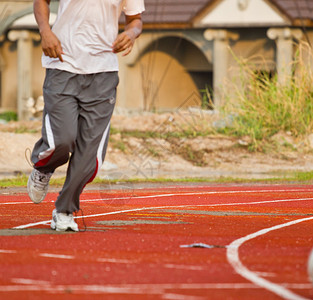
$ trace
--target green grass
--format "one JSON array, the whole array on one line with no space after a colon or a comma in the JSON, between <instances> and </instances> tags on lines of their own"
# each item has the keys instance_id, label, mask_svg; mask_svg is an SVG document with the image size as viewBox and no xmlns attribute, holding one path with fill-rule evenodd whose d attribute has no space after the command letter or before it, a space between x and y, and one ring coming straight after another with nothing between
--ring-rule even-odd
<instances>
[{"instance_id":1,"label":"green grass","mask_svg":"<svg viewBox=\"0 0 313 300\"><path fill-rule=\"evenodd\" d=\"M164 132L152 131L128 130L123 130L123 131L113 128L111 135L120 133L122 137L132 137L140 139L158 138L162 139L179 138L179 139L186 138L193 138L201 136L203 137L208 136L214 132L215 132L213 129L197 130L193 128L186 126L186 128L180 128L179 130L173 131Z\"/></svg>"},{"instance_id":2,"label":"green grass","mask_svg":"<svg viewBox=\"0 0 313 300\"><path fill-rule=\"evenodd\" d=\"M117 184L122 182L129 183L197 183L265 183L291 183L312 184L313 178L313 171L311 172L290 172L282 174L272 174L272 177L265 179L251 179L231 177L206 178L200 177L190 177L174 179L172 178L152 178L148 179L144 178L131 178L127 180L113 179L100 179L98 176L90 185L105 184ZM0 189L15 187L25 187L25 192L28 178L25 174L13 178L0 180ZM51 186L60 187L63 185L65 178L56 178L51 180L50 184Z\"/></svg>"},{"instance_id":3,"label":"green grass","mask_svg":"<svg viewBox=\"0 0 313 300\"><path fill-rule=\"evenodd\" d=\"M0 188L15 187L27 187L28 175L24 174L18 176L10 178L0 180ZM54 178L56 179L51 179L50 184L54 186L62 186L64 182L65 178Z\"/></svg>"},{"instance_id":4,"label":"green grass","mask_svg":"<svg viewBox=\"0 0 313 300\"><path fill-rule=\"evenodd\" d=\"M4 179L0 180L0 188L13 187L22 187L27 185L27 183L28 177L25 175L21 175L13 178Z\"/></svg>"},{"instance_id":5,"label":"green grass","mask_svg":"<svg viewBox=\"0 0 313 300\"><path fill-rule=\"evenodd\" d=\"M117 140L111 139L110 142L113 148L118 149L124 153L126 152L127 145L121 140Z\"/></svg>"},{"instance_id":6,"label":"green grass","mask_svg":"<svg viewBox=\"0 0 313 300\"><path fill-rule=\"evenodd\" d=\"M12 121L17 121L17 113L15 112L10 111L6 112L0 113L0 119L7 121L7 122Z\"/></svg>"},{"instance_id":7,"label":"green grass","mask_svg":"<svg viewBox=\"0 0 313 300\"><path fill-rule=\"evenodd\" d=\"M32 134L37 133L40 131L37 129L29 129L28 127L24 126L20 126L14 130L14 133L21 134L27 133Z\"/></svg>"}]
</instances>

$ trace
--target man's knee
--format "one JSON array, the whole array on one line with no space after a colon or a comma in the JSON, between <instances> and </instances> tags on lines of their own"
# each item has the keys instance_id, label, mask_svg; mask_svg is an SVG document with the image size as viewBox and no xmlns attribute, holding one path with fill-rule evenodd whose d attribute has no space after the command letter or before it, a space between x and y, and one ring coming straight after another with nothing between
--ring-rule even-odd
<instances>
[{"instance_id":1,"label":"man's knee","mask_svg":"<svg viewBox=\"0 0 313 300\"><path fill-rule=\"evenodd\" d=\"M63 134L56 140L56 145L55 145L58 150L66 153L73 152L75 148L76 140L76 135L66 134L67 133Z\"/></svg>"}]
</instances>

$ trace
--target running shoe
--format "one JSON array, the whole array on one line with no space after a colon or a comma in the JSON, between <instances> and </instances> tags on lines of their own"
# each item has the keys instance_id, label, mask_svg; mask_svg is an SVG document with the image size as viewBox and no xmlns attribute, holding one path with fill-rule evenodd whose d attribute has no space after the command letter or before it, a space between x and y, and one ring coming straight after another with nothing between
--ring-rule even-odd
<instances>
[{"instance_id":1,"label":"running shoe","mask_svg":"<svg viewBox=\"0 0 313 300\"><path fill-rule=\"evenodd\" d=\"M54 209L52 214L51 229L58 231L74 231L78 232L79 231L77 223L74 221L73 214L59 213Z\"/></svg>"},{"instance_id":2,"label":"running shoe","mask_svg":"<svg viewBox=\"0 0 313 300\"><path fill-rule=\"evenodd\" d=\"M30 175L28 180L27 187L28 194L30 198L33 202L37 204L43 201L47 193L50 179L53 173L43 173L35 169L33 169Z\"/></svg>"}]
</instances>

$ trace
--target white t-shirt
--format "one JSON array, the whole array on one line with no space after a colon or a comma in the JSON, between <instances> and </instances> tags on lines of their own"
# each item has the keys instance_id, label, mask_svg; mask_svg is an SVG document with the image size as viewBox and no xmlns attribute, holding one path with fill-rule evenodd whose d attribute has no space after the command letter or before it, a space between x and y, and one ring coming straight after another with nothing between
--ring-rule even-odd
<instances>
[{"instance_id":1,"label":"white t-shirt","mask_svg":"<svg viewBox=\"0 0 313 300\"><path fill-rule=\"evenodd\" d=\"M47 68L58 69L80 74L87 74L114 71L118 71L118 62L116 54L112 52L112 45L118 34L118 23L120 15L122 11L127 15L135 15L144 12L144 0L60 0L58 15L52 30L60 40L64 54L62 55L64 62L62 62L57 58L53 58L43 55L42 60L43 67Z\"/></svg>"}]
</instances>

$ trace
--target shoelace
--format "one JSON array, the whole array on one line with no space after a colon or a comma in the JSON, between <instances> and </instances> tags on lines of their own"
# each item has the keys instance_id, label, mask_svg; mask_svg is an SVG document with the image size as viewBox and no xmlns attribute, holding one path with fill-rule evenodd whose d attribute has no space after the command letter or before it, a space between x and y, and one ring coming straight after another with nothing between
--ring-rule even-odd
<instances>
[{"instance_id":1,"label":"shoelace","mask_svg":"<svg viewBox=\"0 0 313 300\"><path fill-rule=\"evenodd\" d=\"M31 150L30 148L26 148L25 151L25 157L27 162L32 169L33 167L33 165L31 161Z\"/></svg>"},{"instance_id":2,"label":"shoelace","mask_svg":"<svg viewBox=\"0 0 313 300\"><path fill-rule=\"evenodd\" d=\"M81 211L82 219L83 224L84 228L83 230L79 230L79 232L86 232L87 230L87 228L84 218L83 210L81 209L80 208L78 212L75 212L75 217L77 217L79 211Z\"/></svg>"},{"instance_id":3,"label":"shoelace","mask_svg":"<svg viewBox=\"0 0 313 300\"><path fill-rule=\"evenodd\" d=\"M34 174L33 172L33 177L34 185L35 187L40 189L43 190L46 188L48 182L49 182L51 175L50 173L45 174L38 172L40 171L35 170Z\"/></svg>"}]
</instances>

